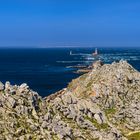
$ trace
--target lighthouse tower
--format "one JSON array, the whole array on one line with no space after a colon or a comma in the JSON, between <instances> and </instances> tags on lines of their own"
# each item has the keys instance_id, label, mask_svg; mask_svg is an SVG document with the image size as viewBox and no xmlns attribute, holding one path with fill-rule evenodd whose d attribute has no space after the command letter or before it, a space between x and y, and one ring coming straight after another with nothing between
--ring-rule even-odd
<instances>
[{"instance_id":1,"label":"lighthouse tower","mask_svg":"<svg viewBox=\"0 0 140 140\"><path fill-rule=\"evenodd\" d=\"M98 51L96 47L95 49L95 53L94 51L93 56L94 56L98 55Z\"/></svg>"}]
</instances>

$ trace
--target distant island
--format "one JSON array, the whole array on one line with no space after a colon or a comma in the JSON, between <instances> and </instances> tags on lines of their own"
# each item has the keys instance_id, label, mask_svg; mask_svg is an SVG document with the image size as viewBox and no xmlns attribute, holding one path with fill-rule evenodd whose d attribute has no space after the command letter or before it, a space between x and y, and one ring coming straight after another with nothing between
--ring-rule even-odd
<instances>
[{"instance_id":1,"label":"distant island","mask_svg":"<svg viewBox=\"0 0 140 140\"><path fill-rule=\"evenodd\" d=\"M118 63L114 62L111 64L104 64L98 61L94 64L94 68L85 74L76 79L72 80L67 87L47 97L43 98L37 94L39 93L32 91L27 84L23 84L19 86L15 85L11 85L10 82L0 83L0 139L3 140L72 140L140 140L140 73L132 67L128 62L122 60Z\"/></svg>"}]
</instances>

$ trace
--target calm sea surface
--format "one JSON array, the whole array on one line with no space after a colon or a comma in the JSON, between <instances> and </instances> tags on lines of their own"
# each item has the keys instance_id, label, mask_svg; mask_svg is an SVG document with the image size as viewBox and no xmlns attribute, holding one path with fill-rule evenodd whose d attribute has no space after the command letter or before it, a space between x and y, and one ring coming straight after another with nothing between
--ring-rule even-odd
<instances>
[{"instance_id":1,"label":"calm sea surface","mask_svg":"<svg viewBox=\"0 0 140 140\"><path fill-rule=\"evenodd\" d=\"M74 78L78 77L79 75L73 72L77 69L70 66L81 65L88 65L94 61L96 60L91 54L94 50L94 48L56 48L49 48L45 49L0 49L0 81L4 82L9 81L13 84L17 84L26 83L34 90L38 92L42 97L46 96L63 88L66 87L69 82ZM127 60L130 63L138 70L140 71L140 49L138 48L98 48L100 54L99 58L95 58L103 60L106 63L110 63L114 61L118 61L121 59ZM72 51L72 55L70 55L70 51Z\"/></svg>"}]
</instances>

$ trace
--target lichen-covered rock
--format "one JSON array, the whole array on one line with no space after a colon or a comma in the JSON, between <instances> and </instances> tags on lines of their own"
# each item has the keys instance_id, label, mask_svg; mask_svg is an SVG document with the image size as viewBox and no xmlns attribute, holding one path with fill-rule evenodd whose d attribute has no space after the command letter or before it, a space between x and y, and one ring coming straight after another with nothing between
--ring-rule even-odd
<instances>
[{"instance_id":1,"label":"lichen-covered rock","mask_svg":"<svg viewBox=\"0 0 140 140\"><path fill-rule=\"evenodd\" d=\"M1 81L0 83L0 91L3 91L4 89L4 85Z\"/></svg>"},{"instance_id":2,"label":"lichen-covered rock","mask_svg":"<svg viewBox=\"0 0 140 140\"><path fill-rule=\"evenodd\" d=\"M131 140L129 139L139 140L140 132L140 73L137 71L129 64L125 61L120 61L119 63L105 64L103 65L99 62L94 65L94 69L90 72L81 76L70 83L67 88L61 90L49 96L44 98L40 97L37 93L31 90L27 84L23 84L19 86L15 85L11 85L10 82L6 82L5 86L0 82L0 139L11 140L17 140L32 139L41 140L39 139L48 140L92 140L96 139L103 140Z\"/></svg>"}]
</instances>

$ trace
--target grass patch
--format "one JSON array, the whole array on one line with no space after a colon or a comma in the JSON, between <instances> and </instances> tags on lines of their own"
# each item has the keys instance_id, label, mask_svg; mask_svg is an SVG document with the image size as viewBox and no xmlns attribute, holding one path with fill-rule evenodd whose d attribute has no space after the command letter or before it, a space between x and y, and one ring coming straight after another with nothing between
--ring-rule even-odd
<instances>
[{"instance_id":1,"label":"grass patch","mask_svg":"<svg viewBox=\"0 0 140 140\"><path fill-rule=\"evenodd\" d=\"M85 119L88 120L93 123L94 126L99 130L103 129L104 130L108 130L109 127L107 123L103 123L101 124L97 123L96 119L92 118L90 118L87 116L85 116Z\"/></svg>"},{"instance_id":2,"label":"grass patch","mask_svg":"<svg viewBox=\"0 0 140 140\"><path fill-rule=\"evenodd\" d=\"M93 83L91 80L87 85L87 88L90 88Z\"/></svg>"},{"instance_id":3,"label":"grass patch","mask_svg":"<svg viewBox=\"0 0 140 140\"><path fill-rule=\"evenodd\" d=\"M52 140L60 140L57 135L52 135Z\"/></svg>"},{"instance_id":4,"label":"grass patch","mask_svg":"<svg viewBox=\"0 0 140 140\"><path fill-rule=\"evenodd\" d=\"M115 108L108 108L110 109L105 109L105 113L106 115L115 114L116 110Z\"/></svg>"},{"instance_id":5,"label":"grass patch","mask_svg":"<svg viewBox=\"0 0 140 140\"><path fill-rule=\"evenodd\" d=\"M128 137L127 135L128 140L140 140L140 132L136 132L137 133L130 134Z\"/></svg>"}]
</instances>

